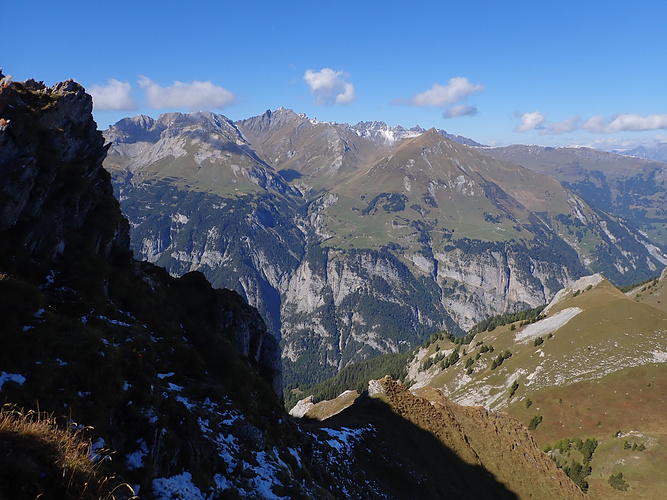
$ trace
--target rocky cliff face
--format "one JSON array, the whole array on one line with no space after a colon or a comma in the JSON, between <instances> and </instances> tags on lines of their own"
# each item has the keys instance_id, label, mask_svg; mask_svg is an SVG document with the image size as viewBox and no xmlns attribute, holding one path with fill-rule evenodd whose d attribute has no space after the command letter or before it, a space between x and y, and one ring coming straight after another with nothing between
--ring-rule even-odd
<instances>
[{"instance_id":1,"label":"rocky cliff face","mask_svg":"<svg viewBox=\"0 0 667 500\"><path fill-rule=\"evenodd\" d=\"M0 184L4 187L0 196L0 230L15 233L26 252L35 257L52 258L64 252L68 241L75 235L84 237L98 255L108 259L114 254L129 253L129 225L121 216L110 185L110 175L101 167L106 151L103 137L97 130L91 114L92 101L82 87L70 80L48 89L41 83L30 80L23 83L15 82L2 87L0 95L0 108L6 123L0 135L0 162L3 166L0 176Z\"/></svg>"},{"instance_id":2,"label":"rocky cliff face","mask_svg":"<svg viewBox=\"0 0 667 500\"><path fill-rule=\"evenodd\" d=\"M28 257L42 266L46 264L56 265L75 256L84 260L97 258L121 265L131 263L129 224L121 214L119 204L114 197L109 174L102 166L107 149L92 117L92 100L82 87L71 80L49 88L40 83L30 80L24 83L14 82L1 88L0 109L6 124L0 135L1 157L0 183L2 187L0 230L5 238L4 248L23 248ZM265 332L263 322L257 314L252 320L247 314L242 322L225 308L221 299L219 306L221 329L233 332L233 341L240 354L251 358L276 374L276 379L271 381L280 393L280 365L276 340ZM202 277L198 286L205 290L208 282ZM4 271L10 271L14 263L10 262Z\"/></svg>"},{"instance_id":3,"label":"rocky cliff face","mask_svg":"<svg viewBox=\"0 0 667 500\"><path fill-rule=\"evenodd\" d=\"M289 490L314 493L320 487L298 473L284 472L297 460L288 449L301 442L293 425L285 421L278 395L282 391L280 351L277 341L267 331L261 316L234 291L213 289L201 273L189 273L177 280L152 264L133 260L129 245L129 227L113 194L109 175L101 166L107 147L91 116L91 99L81 86L70 80L50 88L34 81L16 82L3 78L0 93L0 308L2 327L0 334L0 390L3 401L72 418L94 427L90 437L97 445L114 449L114 463L101 466L106 473L119 474L148 498L181 485L212 494L256 488L256 478L240 477L233 470L240 460L270 460L263 469L264 479ZM0 479L0 496L15 497Z\"/></svg>"}]
</instances>

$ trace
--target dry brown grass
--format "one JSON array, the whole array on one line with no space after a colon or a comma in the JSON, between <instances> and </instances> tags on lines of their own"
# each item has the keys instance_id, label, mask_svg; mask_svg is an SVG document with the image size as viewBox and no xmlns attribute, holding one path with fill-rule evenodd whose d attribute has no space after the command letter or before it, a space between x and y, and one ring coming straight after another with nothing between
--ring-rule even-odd
<instances>
[{"instance_id":1,"label":"dry brown grass","mask_svg":"<svg viewBox=\"0 0 667 500\"><path fill-rule=\"evenodd\" d=\"M45 413L23 410L6 404L0 411L0 498L25 499L45 498L118 500L131 498L134 494L130 487L113 478L106 477L99 472L98 462L91 452L91 441L84 436L87 430L70 425L63 427L58 425L57 418ZM100 455L111 454L107 450Z\"/></svg>"}]
</instances>

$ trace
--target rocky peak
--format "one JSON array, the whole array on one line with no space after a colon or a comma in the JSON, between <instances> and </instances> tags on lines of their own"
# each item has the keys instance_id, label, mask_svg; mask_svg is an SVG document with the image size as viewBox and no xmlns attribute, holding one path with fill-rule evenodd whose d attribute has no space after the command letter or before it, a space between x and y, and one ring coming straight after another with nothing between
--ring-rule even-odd
<instances>
[{"instance_id":1,"label":"rocky peak","mask_svg":"<svg viewBox=\"0 0 667 500\"><path fill-rule=\"evenodd\" d=\"M108 258L115 254L129 253L129 228L113 195L109 174L101 167L106 151L103 138L92 117L92 99L79 84L71 80L49 87L40 82L29 81L7 83L0 88L0 117L7 125L0 130L0 184L3 188L0 197L0 230L10 232L15 244L25 249L30 255L51 258L62 253L73 236L83 241L99 255Z\"/></svg>"},{"instance_id":2,"label":"rocky peak","mask_svg":"<svg viewBox=\"0 0 667 500\"><path fill-rule=\"evenodd\" d=\"M280 435L282 409L277 394L282 394L279 342L268 333L260 315L235 292L213 288L201 273L193 272L176 279L159 266L133 260L129 248L128 225L113 194L110 176L101 166L108 148L92 117L92 98L72 80L50 87L36 81L14 82L0 76L0 283L0 365L15 383L0 384L1 397L29 410L38 400L41 410L78 420L94 427L94 439L114 447L119 459L105 468L150 492L156 481L195 470L207 479L197 482L219 493L235 476L216 486L213 477L227 471L219 440L221 435L238 449L258 451L268 445L268 436ZM118 129L146 126L155 130L156 122L146 116L124 122ZM236 487L253 488L249 482L237 477ZM3 477L0 473L0 489L5 494ZM274 455L287 451L268 451Z\"/></svg>"},{"instance_id":3,"label":"rocky peak","mask_svg":"<svg viewBox=\"0 0 667 500\"><path fill-rule=\"evenodd\" d=\"M415 137L424 132L422 128L417 126L410 129L407 129L399 125L394 126L390 126L383 122L369 121L364 122L359 122L355 125L341 124L337 125L341 128L351 131L360 137L367 139L372 141L380 146L392 146L403 139Z\"/></svg>"},{"instance_id":4,"label":"rocky peak","mask_svg":"<svg viewBox=\"0 0 667 500\"><path fill-rule=\"evenodd\" d=\"M483 145L469 138L460 135L448 133L448 132L442 129L437 129L438 132L443 136L448 139L470 147L484 147Z\"/></svg>"},{"instance_id":5,"label":"rocky peak","mask_svg":"<svg viewBox=\"0 0 667 500\"><path fill-rule=\"evenodd\" d=\"M274 135L279 134L292 133L296 128L303 127L308 127L312 126L311 121L304 115L295 113L292 109L281 108L274 111L268 110L261 115L236 122L236 124L243 132L247 136L251 143L256 142L260 144L268 140L272 139Z\"/></svg>"},{"instance_id":6,"label":"rocky peak","mask_svg":"<svg viewBox=\"0 0 667 500\"><path fill-rule=\"evenodd\" d=\"M134 142L147 142L154 143L158 141L162 132L167 127L163 122L159 122L148 116L142 115L138 115L131 118L125 118L113 125L105 132L105 136L108 141L117 143Z\"/></svg>"}]
</instances>

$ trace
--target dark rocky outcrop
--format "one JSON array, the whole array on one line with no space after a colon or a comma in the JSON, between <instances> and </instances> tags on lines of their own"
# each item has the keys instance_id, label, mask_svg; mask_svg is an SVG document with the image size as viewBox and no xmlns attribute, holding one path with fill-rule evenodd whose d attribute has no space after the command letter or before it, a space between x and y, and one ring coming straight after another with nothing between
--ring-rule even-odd
<instances>
[{"instance_id":1,"label":"dark rocky outcrop","mask_svg":"<svg viewBox=\"0 0 667 500\"><path fill-rule=\"evenodd\" d=\"M280 465L271 470L283 488L305 489L302 473L284 474L286 443L294 443L296 430L285 419L279 396L282 390L279 343L268 333L261 315L234 291L214 289L201 273L193 272L176 279L155 265L134 260L129 245L129 225L113 195L109 174L101 167L107 149L91 115L92 101L81 86L72 80L50 87L34 81L14 82L0 75L0 316L0 397L27 409L37 408L93 425L92 439L116 450L116 465L103 465L148 493L170 478L197 470L194 484L204 491L219 492L253 487L251 479L236 476L231 467L248 454L267 453ZM0 497L12 493L4 491L0 477Z\"/></svg>"},{"instance_id":2,"label":"dark rocky outcrop","mask_svg":"<svg viewBox=\"0 0 667 500\"><path fill-rule=\"evenodd\" d=\"M0 183L3 187L0 197L0 225L5 247L22 248L30 259L39 264L54 263L66 252L71 244L77 245L71 252L81 253L82 249L102 259L130 264L129 224L122 215L117 201L114 197L109 175L102 166L107 147L92 117L92 100L81 86L72 80L47 88L43 83L30 80L24 82L13 82L0 90L0 109L7 125L0 134ZM231 292L215 292L225 296L217 300L220 314L219 325L222 331L228 331L238 352L264 368L277 392L281 392L279 348L274 338L266 333L263 321L255 310L239 305L235 311L226 306L243 300ZM196 289L214 292L202 274L193 273L184 280ZM4 272L10 271L12 264L6 262Z\"/></svg>"},{"instance_id":3,"label":"dark rocky outcrop","mask_svg":"<svg viewBox=\"0 0 667 500\"><path fill-rule=\"evenodd\" d=\"M0 109L7 125L0 134L0 183L3 187L0 197L0 230L14 234L27 253L36 258L49 259L63 253L68 242L75 234L85 236L96 252L105 258L129 252L129 225L122 216L113 196L109 174L101 167L106 151L103 138L92 118L92 101L81 86L70 80L49 88L38 82L30 80L24 82L13 82L0 90Z\"/></svg>"}]
</instances>

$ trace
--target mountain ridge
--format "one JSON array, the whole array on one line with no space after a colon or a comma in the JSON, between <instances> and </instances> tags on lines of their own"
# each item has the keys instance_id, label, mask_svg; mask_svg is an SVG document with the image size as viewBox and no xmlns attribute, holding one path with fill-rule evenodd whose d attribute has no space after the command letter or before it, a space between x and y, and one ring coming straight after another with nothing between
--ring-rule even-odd
<instances>
[{"instance_id":1,"label":"mountain ridge","mask_svg":"<svg viewBox=\"0 0 667 500\"><path fill-rule=\"evenodd\" d=\"M557 293L549 304L534 318L517 315L486 322L476 334L460 339L436 334L420 347L406 354L405 391L430 400L435 407L455 408L459 403L466 412L508 413L528 426L532 437L557 465L594 499L615 498L608 478L621 472L630 486L624 498L659 498L665 486L663 447L667 441L664 411L667 363L665 286L667 274L663 274L626 293L620 291L599 274L583 277ZM315 401L311 396L298 402L291 413L328 422L339 420L361 395L347 391L332 400ZM377 381L370 380L368 394L382 393ZM351 369L345 376L352 381L347 388L359 387ZM592 450L588 460L580 452L585 441ZM346 388L342 376L335 387ZM298 397L303 398L315 392L306 390ZM401 367L387 364L396 373ZM429 425L442 419L429 419Z\"/></svg>"},{"instance_id":2,"label":"mountain ridge","mask_svg":"<svg viewBox=\"0 0 667 500\"><path fill-rule=\"evenodd\" d=\"M123 153L126 144L112 141L107 163L124 210L132 222L135 251L178 275L201 269L215 285L234 288L260 310L273 334L281 339L288 383L313 382L296 376L326 378L349 363L379 353L398 352L418 344L443 327L459 335L486 316L537 306L549 300L559 289L591 271L603 272L616 282L637 281L651 275L667 261L659 247L625 221L589 205L577 193L549 177L514 164L489 158L476 149L451 141L434 129L389 145L358 136L352 129L313 120L285 108L228 125L239 132L232 136L218 135L211 144L187 142L193 131L178 124L194 119L181 117L154 147L173 152L178 146L185 152L176 158L146 163L147 157ZM200 162L200 151L210 152L231 139L244 145L230 144L214 165ZM252 182L251 168L261 168L275 183ZM242 161L250 162L245 170L239 167Z\"/></svg>"}]
</instances>

